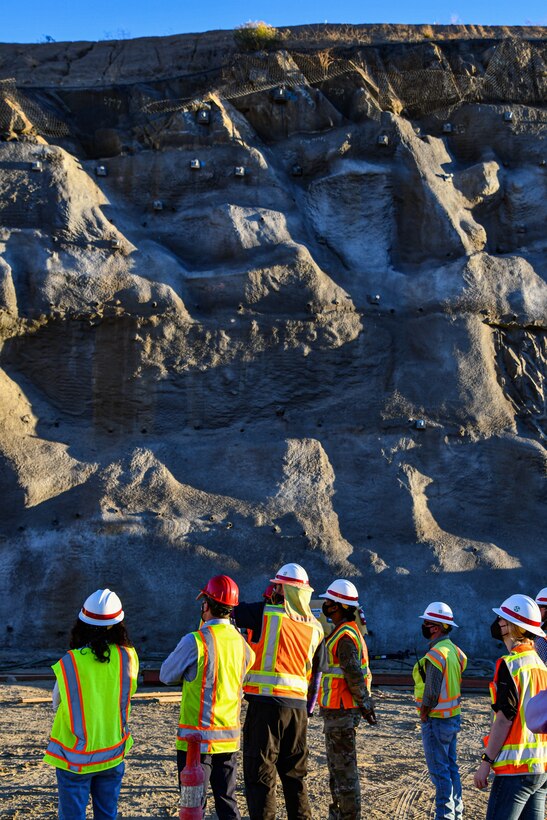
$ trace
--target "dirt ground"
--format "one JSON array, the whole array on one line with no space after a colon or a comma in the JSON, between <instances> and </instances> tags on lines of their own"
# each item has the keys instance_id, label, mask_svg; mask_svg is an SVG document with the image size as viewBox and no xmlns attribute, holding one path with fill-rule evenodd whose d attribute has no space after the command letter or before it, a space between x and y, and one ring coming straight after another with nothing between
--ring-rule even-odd
<instances>
[{"instance_id":1,"label":"dirt ground","mask_svg":"<svg viewBox=\"0 0 547 820\"><path fill-rule=\"evenodd\" d=\"M418 723L410 692L385 689L374 689L379 722L377 727L360 726L358 730L363 814L369 820L422 820L433 817L433 789L425 767ZM0 731L1 737L0 766L0 817L22 819L30 816L47 819L57 817L54 769L40 762L51 729L52 711L49 704L23 705L17 701L22 697L48 696L52 683L38 685L0 684ZM119 804L119 817L125 820L178 817L175 767L174 738L178 715L178 704L136 700L133 707L131 723L135 744L127 759L127 766ZM465 696L463 707L463 725L459 747L459 755L467 817L474 820L484 817L488 795L475 789L471 780L479 757L482 736L488 731L489 707L486 695ZM310 760L308 782L314 818L322 820L328 816L329 792L321 719L313 715L309 725ZM246 807L240 765L238 799L242 817L248 817ZM279 818L286 817L279 792ZM211 802L207 818L216 818Z\"/></svg>"}]
</instances>

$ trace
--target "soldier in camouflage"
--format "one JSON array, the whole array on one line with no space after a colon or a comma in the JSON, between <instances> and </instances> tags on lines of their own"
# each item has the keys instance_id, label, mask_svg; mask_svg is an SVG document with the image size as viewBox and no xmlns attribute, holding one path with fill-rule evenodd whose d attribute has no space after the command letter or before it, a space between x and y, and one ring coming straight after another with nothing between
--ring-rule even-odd
<instances>
[{"instance_id":1,"label":"soldier in camouflage","mask_svg":"<svg viewBox=\"0 0 547 820\"><path fill-rule=\"evenodd\" d=\"M326 639L328 670L323 674L319 697L320 713L323 718L327 760L332 801L329 808L329 820L358 820L361 816L361 800L356 751L356 730L362 716L371 726L377 723L370 691L371 675L368 666L368 654L365 642L356 623L356 611L359 606L357 588L348 580L338 579L332 583L324 594L323 613L333 623L334 629Z\"/></svg>"}]
</instances>

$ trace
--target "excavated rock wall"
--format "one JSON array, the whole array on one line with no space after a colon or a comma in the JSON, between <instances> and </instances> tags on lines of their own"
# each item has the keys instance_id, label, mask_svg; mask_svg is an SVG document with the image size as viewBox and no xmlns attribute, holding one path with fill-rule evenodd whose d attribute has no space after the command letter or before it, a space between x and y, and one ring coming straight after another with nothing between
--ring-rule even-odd
<instances>
[{"instance_id":1,"label":"excavated rock wall","mask_svg":"<svg viewBox=\"0 0 547 820\"><path fill-rule=\"evenodd\" d=\"M313 27L287 33L277 53L236 54L229 32L154 40L0 47L0 475L0 648L63 648L67 628L85 596L96 587L110 585L122 596L132 634L141 651L165 651L196 619L195 592L212 573L227 572L236 578L247 601L258 597L276 566L294 560L305 565L317 591L335 577L352 577L360 591L377 651L394 651L420 645L418 616L430 600L446 599L464 628L459 639L468 651L489 653L489 608L515 590L533 594L545 584L547 307L545 94L547 53L543 29L496 30Z\"/></svg>"}]
</instances>

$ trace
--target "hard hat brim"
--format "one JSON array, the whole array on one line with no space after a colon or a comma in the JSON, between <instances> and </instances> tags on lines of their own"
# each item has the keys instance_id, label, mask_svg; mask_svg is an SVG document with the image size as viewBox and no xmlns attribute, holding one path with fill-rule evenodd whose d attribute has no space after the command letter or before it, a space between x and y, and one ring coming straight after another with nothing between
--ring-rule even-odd
<instances>
[{"instance_id":1,"label":"hard hat brim","mask_svg":"<svg viewBox=\"0 0 547 820\"><path fill-rule=\"evenodd\" d=\"M318 596L320 598L327 599L342 605L352 607L359 607L360 605L358 601L348 600L342 600L341 598L337 597L327 592Z\"/></svg>"},{"instance_id":2,"label":"hard hat brim","mask_svg":"<svg viewBox=\"0 0 547 820\"><path fill-rule=\"evenodd\" d=\"M300 582L296 580L280 578L274 578L269 580L269 583L276 584L284 584L295 587L300 589L304 589L314 591L312 587L308 583Z\"/></svg>"},{"instance_id":3,"label":"hard hat brim","mask_svg":"<svg viewBox=\"0 0 547 820\"><path fill-rule=\"evenodd\" d=\"M516 617L514 617L498 608L492 608L493 612L505 620L514 624L539 637L545 638L547 636L541 626L537 627L524 623Z\"/></svg>"},{"instance_id":4,"label":"hard hat brim","mask_svg":"<svg viewBox=\"0 0 547 820\"><path fill-rule=\"evenodd\" d=\"M452 620L445 619L436 617L431 615L426 615L424 614L419 616L418 615L419 619L437 623L451 626L452 627L459 628L459 625Z\"/></svg>"},{"instance_id":5,"label":"hard hat brim","mask_svg":"<svg viewBox=\"0 0 547 820\"><path fill-rule=\"evenodd\" d=\"M81 611L79 612L78 617L81 621L89 625L100 627L107 627L112 626L123 621L125 616L123 609L118 615L112 618L101 618L103 619L92 618L88 616Z\"/></svg>"}]
</instances>

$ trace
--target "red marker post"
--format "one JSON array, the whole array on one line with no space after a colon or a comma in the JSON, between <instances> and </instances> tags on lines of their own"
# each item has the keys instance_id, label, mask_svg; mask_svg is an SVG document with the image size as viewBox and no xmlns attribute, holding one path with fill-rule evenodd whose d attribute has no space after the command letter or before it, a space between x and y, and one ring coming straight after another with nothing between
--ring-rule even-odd
<instances>
[{"instance_id":1,"label":"red marker post","mask_svg":"<svg viewBox=\"0 0 547 820\"><path fill-rule=\"evenodd\" d=\"M187 737L187 751L186 764L180 775L180 803L179 820L203 820L203 811L202 807L204 786L204 772L200 760L200 752L201 734L194 734Z\"/></svg>"}]
</instances>

